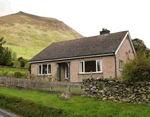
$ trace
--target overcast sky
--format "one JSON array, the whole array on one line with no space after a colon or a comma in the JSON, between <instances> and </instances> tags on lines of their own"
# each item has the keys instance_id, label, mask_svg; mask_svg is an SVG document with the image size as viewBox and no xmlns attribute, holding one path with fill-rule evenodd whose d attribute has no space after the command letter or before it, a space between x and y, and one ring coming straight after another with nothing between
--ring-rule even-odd
<instances>
[{"instance_id":1,"label":"overcast sky","mask_svg":"<svg viewBox=\"0 0 150 117\"><path fill-rule=\"evenodd\" d=\"M102 30L102 28L106 28L110 30L112 32L117 32L121 31L128 30L130 31L131 37L132 39L137 38L138 38L142 39L148 48L150 48L150 29L149 31L150 25L150 0L0 0L0 16L3 16L8 14L15 13L21 11L32 14L48 17L52 17L62 21L78 32L84 36L91 36L98 35L100 30Z\"/></svg>"}]
</instances>

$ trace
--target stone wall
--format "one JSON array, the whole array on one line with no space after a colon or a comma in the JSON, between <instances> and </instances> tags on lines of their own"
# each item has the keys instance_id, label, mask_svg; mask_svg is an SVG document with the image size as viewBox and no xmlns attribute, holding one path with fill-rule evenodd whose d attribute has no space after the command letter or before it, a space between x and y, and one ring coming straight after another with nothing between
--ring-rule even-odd
<instances>
[{"instance_id":1,"label":"stone wall","mask_svg":"<svg viewBox=\"0 0 150 117\"><path fill-rule=\"evenodd\" d=\"M101 79L97 79L91 78L93 79L84 79L82 83L82 88L86 93L88 96L92 97L96 97L100 99L101 100L111 100L115 102L119 102L134 103L146 103L150 104L150 82L130 83L126 83L123 81L111 79L105 79L99 78Z\"/></svg>"}]
</instances>

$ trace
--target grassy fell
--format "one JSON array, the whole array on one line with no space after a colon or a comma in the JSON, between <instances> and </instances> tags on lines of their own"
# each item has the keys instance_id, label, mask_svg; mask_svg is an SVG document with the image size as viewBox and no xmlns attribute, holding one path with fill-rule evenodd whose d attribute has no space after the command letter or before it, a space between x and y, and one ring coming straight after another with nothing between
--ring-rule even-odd
<instances>
[{"instance_id":1,"label":"grassy fell","mask_svg":"<svg viewBox=\"0 0 150 117\"><path fill-rule=\"evenodd\" d=\"M60 41L73 39L82 37L81 35L72 29L62 22L56 19L52 18L46 18L33 15L24 13L23 12L19 12L19 13L6 16L2 17L0 17L0 37L4 37L4 39L8 42L4 45L11 48L12 50L13 51L17 53L17 57L21 57L21 56L26 59L31 59L31 58L42 50L49 45L54 42Z\"/></svg>"},{"instance_id":2,"label":"grassy fell","mask_svg":"<svg viewBox=\"0 0 150 117\"><path fill-rule=\"evenodd\" d=\"M136 104L132 104L116 103L108 101L99 101L95 98L90 98L78 96L73 96L70 100L66 101L60 99L58 94L50 94L39 92L28 90L29 91L22 90L12 89L1 87L0 88L0 95L4 95L10 97L14 97L18 98L35 103L39 104L43 106L46 106L60 110L64 110L61 112L67 113L67 116L70 117L75 117L73 116L82 117L149 117L150 115L150 107L147 105ZM26 104L22 106L28 106ZM63 116L63 113L62 115L59 116Z\"/></svg>"}]
</instances>

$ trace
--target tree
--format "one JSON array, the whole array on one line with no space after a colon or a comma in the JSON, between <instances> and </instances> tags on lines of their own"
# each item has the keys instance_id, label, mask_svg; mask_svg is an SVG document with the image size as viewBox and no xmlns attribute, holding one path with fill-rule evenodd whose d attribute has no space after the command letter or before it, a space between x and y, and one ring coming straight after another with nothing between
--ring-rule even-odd
<instances>
[{"instance_id":1,"label":"tree","mask_svg":"<svg viewBox=\"0 0 150 117\"><path fill-rule=\"evenodd\" d=\"M137 56L143 56L150 57L150 50L149 50L141 39L136 38L132 40L135 50L137 54Z\"/></svg>"},{"instance_id":2,"label":"tree","mask_svg":"<svg viewBox=\"0 0 150 117\"><path fill-rule=\"evenodd\" d=\"M1 37L0 40L0 65L12 65L12 51L7 47L3 47L1 46L7 42L5 41L4 38L5 37Z\"/></svg>"},{"instance_id":3,"label":"tree","mask_svg":"<svg viewBox=\"0 0 150 117\"><path fill-rule=\"evenodd\" d=\"M7 42L3 40L4 38L5 37L1 37L0 40L0 57L1 59L3 49L2 45L6 43Z\"/></svg>"},{"instance_id":4,"label":"tree","mask_svg":"<svg viewBox=\"0 0 150 117\"><path fill-rule=\"evenodd\" d=\"M132 41L136 52L138 52L142 50L146 50L146 46L143 41L137 38L133 39Z\"/></svg>"},{"instance_id":5,"label":"tree","mask_svg":"<svg viewBox=\"0 0 150 117\"><path fill-rule=\"evenodd\" d=\"M1 57L1 65L11 65L12 63L12 61L11 52L12 54L11 49L10 51L8 47L4 48L3 49L3 53Z\"/></svg>"}]
</instances>

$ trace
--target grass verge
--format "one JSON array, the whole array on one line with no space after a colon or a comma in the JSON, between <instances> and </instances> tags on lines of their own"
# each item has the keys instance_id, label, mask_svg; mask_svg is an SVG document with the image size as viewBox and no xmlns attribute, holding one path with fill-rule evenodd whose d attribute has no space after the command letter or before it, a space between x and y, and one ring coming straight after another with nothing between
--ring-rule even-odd
<instances>
[{"instance_id":1,"label":"grass verge","mask_svg":"<svg viewBox=\"0 0 150 117\"><path fill-rule=\"evenodd\" d=\"M41 115L43 114L40 113L46 112L47 114L49 113L48 117L53 116L51 111L47 110L49 108L48 107L53 109L50 110L52 110L58 114L57 116L60 117L66 116L67 117L150 117L150 107L147 105L136 104L132 104L116 103L108 101L98 101L98 100L94 98L90 98L78 96L73 96L70 100L66 101L60 99L58 94L50 94L39 92L38 92L31 90L25 90L11 89L3 87L0 87L0 95L9 97L13 99L13 97L18 98L24 101L18 102L11 101L8 103L2 101L2 97L0 100L0 103L3 103L3 104L4 105L0 104L2 107L3 105L10 109L10 110L14 111L16 111L11 108L16 108L17 111L17 109L20 111L27 111L24 109L28 108L29 105L28 103L27 105L25 101L31 103L30 106L33 104L33 107L29 107L30 108L29 111L33 112L35 107L36 108L37 108L37 113ZM22 106L18 106L17 104L20 103L21 103ZM38 105L40 105L39 107L36 107L36 105L34 105L34 103ZM38 112L38 111L42 111L40 110L44 109L43 112ZM13 103L7 106L6 105L10 103L11 102ZM40 108L41 105L42 107L43 108ZM43 115L45 116L47 116L48 115ZM6 100L9 101L9 99ZM18 111L15 112L18 113ZM56 108L56 112L55 110Z\"/></svg>"},{"instance_id":2,"label":"grass verge","mask_svg":"<svg viewBox=\"0 0 150 117\"><path fill-rule=\"evenodd\" d=\"M0 95L0 106L4 108L8 109L22 116L29 117L52 117L65 116L65 113L63 113L62 109L50 108L52 107L42 105L37 103L25 100L20 98L9 96L4 95Z\"/></svg>"}]
</instances>

